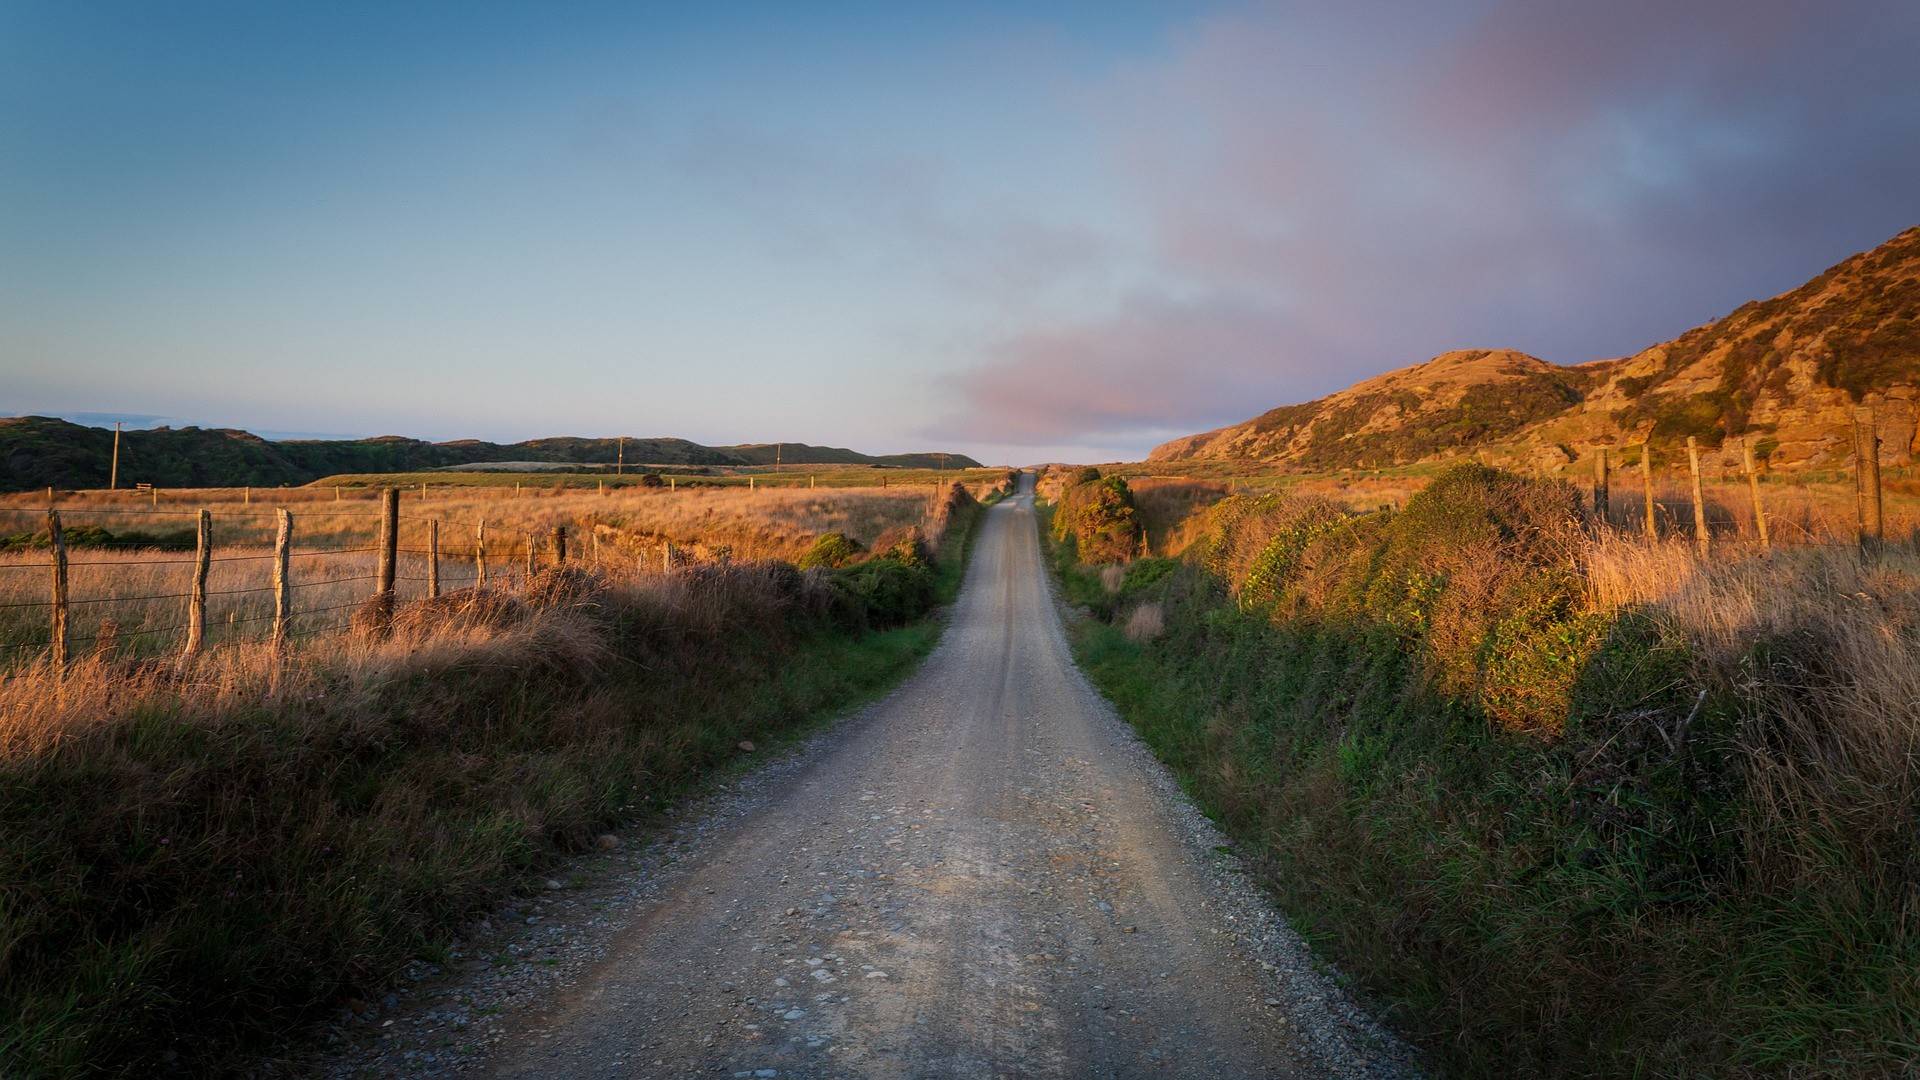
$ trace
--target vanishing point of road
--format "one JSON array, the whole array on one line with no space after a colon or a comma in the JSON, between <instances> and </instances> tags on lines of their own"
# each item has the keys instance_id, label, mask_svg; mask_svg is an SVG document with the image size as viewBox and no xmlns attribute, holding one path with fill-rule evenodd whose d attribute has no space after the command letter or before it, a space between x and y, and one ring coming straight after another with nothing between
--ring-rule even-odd
<instances>
[{"instance_id":1,"label":"vanishing point of road","mask_svg":"<svg viewBox=\"0 0 1920 1080\"><path fill-rule=\"evenodd\" d=\"M967 577L941 643L919 671L886 698L822 735L724 821L706 828L612 917L593 961L515 1010L484 1056L447 1071L501 1077L1274 1077L1406 1075L1406 1053L1320 968L1222 847L1224 842L1074 666L1043 567L1028 475L1021 493L989 509L977 533ZM411 1071L389 1056L375 1070Z\"/></svg>"}]
</instances>

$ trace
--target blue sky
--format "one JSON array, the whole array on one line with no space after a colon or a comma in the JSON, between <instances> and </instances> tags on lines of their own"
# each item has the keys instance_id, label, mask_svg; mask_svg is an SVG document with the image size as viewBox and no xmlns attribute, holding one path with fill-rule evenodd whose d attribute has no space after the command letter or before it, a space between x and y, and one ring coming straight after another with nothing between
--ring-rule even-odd
<instances>
[{"instance_id":1,"label":"blue sky","mask_svg":"<svg viewBox=\"0 0 1920 1080\"><path fill-rule=\"evenodd\" d=\"M809 440L884 452L940 445L1003 461L1134 458L1160 439L1229 422L1455 347L1517 347L1563 363L1626 353L1798 282L1920 220L1920 4L1864 3L1225 5L702 5L27 3L0 3L0 410L156 416L269 431L511 439L554 434L674 434L709 442Z\"/></svg>"}]
</instances>

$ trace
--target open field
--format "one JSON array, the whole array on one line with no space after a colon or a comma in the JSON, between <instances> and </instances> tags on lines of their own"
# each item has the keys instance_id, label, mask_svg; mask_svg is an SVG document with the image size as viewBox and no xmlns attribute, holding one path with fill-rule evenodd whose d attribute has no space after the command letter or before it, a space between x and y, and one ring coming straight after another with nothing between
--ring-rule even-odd
<instances>
[{"instance_id":1,"label":"open field","mask_svg":"<svg viewBox=\"0 0 1920 1080\"><path fill-rule=\"evenodd\" d=\"M653 476L678 486L751 486L756 488L859 487L920 487L957 482L970 486L992 482L1006 475L1006 469L979 468L947 470L843 465L734 466L628 465L619 473L607 467L582 466L564 471L488 470L470 467L399 473L340 474L322 479L307 487L321 489L397 486L416 489L420 484L512 490L530 494L541 488L553 491L581 488L653 486Z\"/></svg>"},{"instance_id":2,"label":"open field","mask_svg":"<svg viewBox=\"0 0 1920 1080\"><path fill-rule=\"evenodd\" d=\"M212 516L213 553L208 582L207 644L215 646L261 639L269 632L273 610L271 579L276 504L294 515L291 572L295 614L289 631L298 638L339 630L373 591L379 521L374 491L300 489L163 491L159 499L130 492L60 493L55 501L67 533L78 541L70 555L71 630L77 651L164 652L176 648L185 628L185 603L194 570L193 531L201 507ZM717 486L673 490L657 487L526 489L516 498L510 485L402 488L396 596L403 601L426 596L429 576L428 521L438 522L439 574L444 590L476 583L481 527L490 582L513 587L526 579L530 549L539 565L549 561L552 530L567 527L573 558L600 569L651 572L675 562L800 558L820 535L839 532L867 547L884 546L913 532L935 535L942 488L931 482L881 487ZM0 536L18 540L0 553L0 665L35 654L47 638L48 552L32 540L45 535L45 497L0 497ZM982 489L1006 475L988 471L978 481ZM88 544L82 529L105 530Z\"/></svg>"}]
</instances>

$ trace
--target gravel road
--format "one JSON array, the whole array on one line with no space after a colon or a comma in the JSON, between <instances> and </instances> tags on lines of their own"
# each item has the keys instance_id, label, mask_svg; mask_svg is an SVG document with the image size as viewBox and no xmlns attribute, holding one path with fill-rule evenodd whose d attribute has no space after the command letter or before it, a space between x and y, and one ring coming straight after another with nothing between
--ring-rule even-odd
<instances>
[{"instance_id":1,"label":"gravel road","mask_svg":"<svg viewBox=\"0 0 1920 1080\"><path fill-rule=\"evenodd\" d=\"M615 856L537 905L538 914L506 913L512 931L480 946L527 962L468 959L389 1006L389 1019L364 1021L325 1071L338 1075L487 1075L500 1077L1403 1076L1413 1072L1404 1049L1347 996L1250 883L1221 838L1073 665L1042 562L1029 490L988 510L946 636L922 669L892 695L696 807L666 837Z\"/></svg>"}]
</instances>

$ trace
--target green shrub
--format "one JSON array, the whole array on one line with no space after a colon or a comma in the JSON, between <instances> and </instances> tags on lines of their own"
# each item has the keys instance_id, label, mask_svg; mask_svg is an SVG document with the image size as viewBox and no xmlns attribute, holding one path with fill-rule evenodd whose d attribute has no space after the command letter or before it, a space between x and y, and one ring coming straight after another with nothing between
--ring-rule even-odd
<instances>
[{"instance_id":1,"label":"green shrub","mask_svg":"<svg viewBox=\"0 0 1920 1080\"><path fill-rule=\"evenodd\" d=\"M924 615L934 604L936 597L936 580L933 571L926 566L911 566L890 558L879 558L838 570L833 579L835 587L856 598L863 608L865 623L875 629L902 625Z\"/></svg>"},{"instance_id":2,"label":"green shrub","mask_svg":"<svg viewBox=\"0 0 1920 1080\"><path fill-rule=\"evenodd\" d=\"M906 535L888 547L882 557L898 562L909 567L928 568L934 566L934 555L922 534L916 529L912 529Z\"/></svg>"},{"instance_id":3,"label":"green shrub","mask_svg":"<svg viewBox=\"0 0 1920 1080\"><path fill-rule=\"evenodd\" d=\"M1055 539L1071 541L1078 559L1088 565L1129 561L1141 548L1142 527L1130 488L1122 476L1101 477L1097 470L1083 469L1061 493L1052 520Z\"/></svg>"},{"instance_id":4,"label":"green shrub","mask_svg":"<svg viewBox=\"0 0 1920 1080\"><path fill-rule=\"evenodd\" d=\"M1316 540L1344 527L1350 517L1331 505L1315 504L1299 517L1273 534L1239 582L1237 599L1243 610L1271 607L1281 600L1308 549Z\"/></svg>"},{"instance_id":5,"label":"green shrub","mask_svg":"<svg viewBox=\"0 0 1920 1080\"><path fill-rule=\"evenodd\" d=\"M830 532L819 536L808 551L802 555L797 564L802 569L842 567L855 560L865 549L859 541L838 532Z\"/></svg>"}]
</instances>

